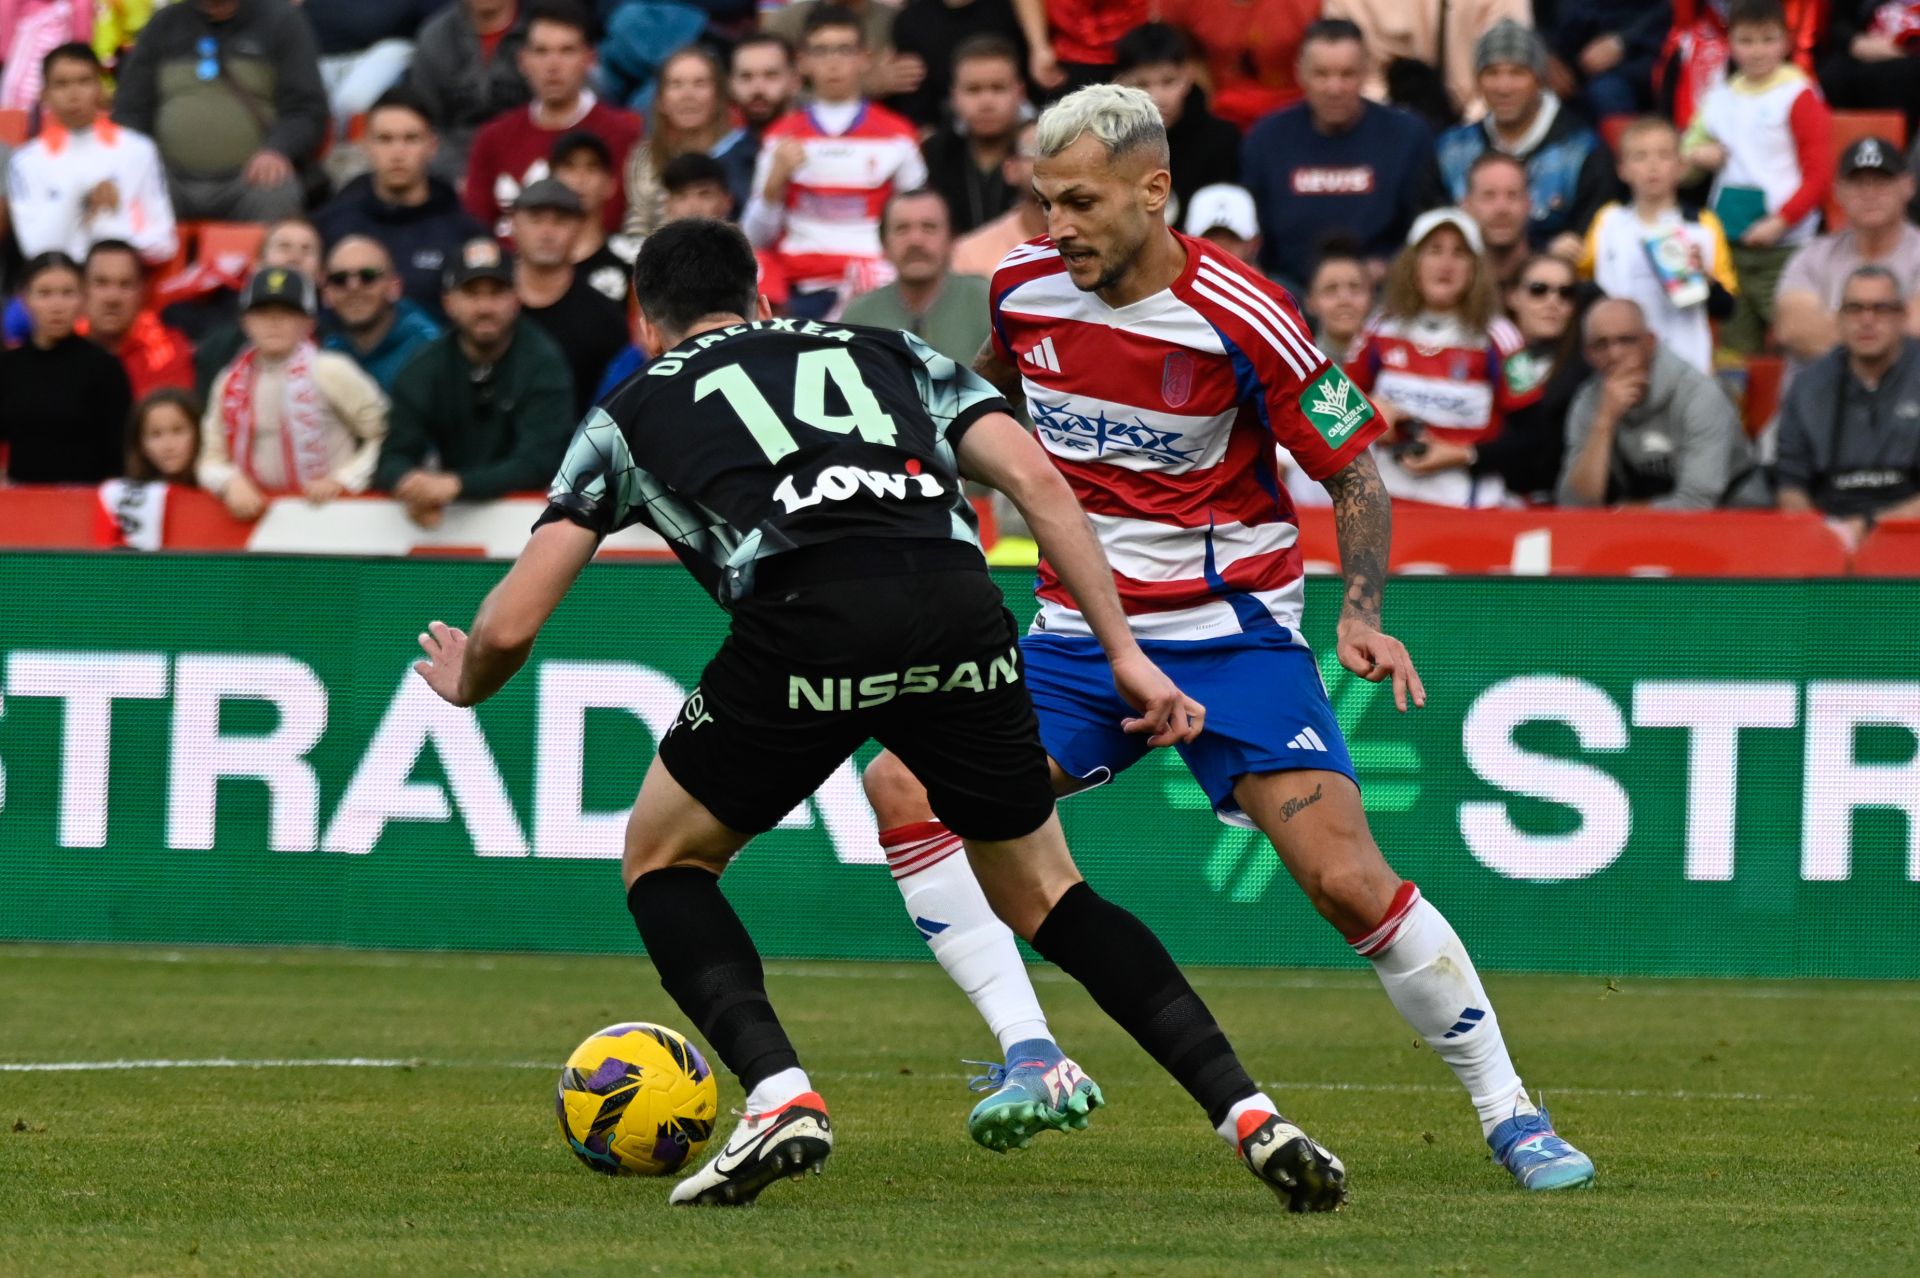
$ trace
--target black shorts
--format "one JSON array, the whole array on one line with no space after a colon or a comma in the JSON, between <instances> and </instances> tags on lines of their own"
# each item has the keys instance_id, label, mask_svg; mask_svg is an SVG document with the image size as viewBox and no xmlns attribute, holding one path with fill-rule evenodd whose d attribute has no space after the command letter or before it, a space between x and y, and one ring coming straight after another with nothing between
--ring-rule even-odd
<instances>
[{"instance_id":1,"label":"black shorts","mask_svg":"<svg viewBox=\"0 0 1920 1278\"><path fill-rule=\"evenodd\" d=\"M952 567L966 558L945 552L958 543L925 543L934 553L917 553L920 570L823 581L792 582L768 560L760 567L755 594L734 604L730 633L659 746L659 757L675 780L727 827L751 835L771 829L870 737L895 753L926 786L932 810L957 836L988 841L1016 839L1041 827L1055 806L1048 764L1027 686L1016 626L996 586L982 567Z\"/></svg>"}]
</instances>

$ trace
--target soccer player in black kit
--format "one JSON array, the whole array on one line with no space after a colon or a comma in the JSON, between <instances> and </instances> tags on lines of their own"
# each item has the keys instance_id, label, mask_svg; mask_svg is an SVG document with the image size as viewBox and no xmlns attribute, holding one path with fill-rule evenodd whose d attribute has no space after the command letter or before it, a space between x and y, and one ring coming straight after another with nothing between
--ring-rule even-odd
<instances>
[{"instance_id":1,"label":"soccer player in black kit","mask_svg":"<svg viewBox=\"0 0 1920 1278\"><path fill-rule=\"evenodd\" d=\"M649 236L633 269L648 365L587 415L549 492L550 504L514 567L484 600L469 634L433 621L417 671L448 702L469 706L492 696L526 660L539 630L606 534L639 521L656 530L731 616L730 633L659 745L628 824L622 867L628 906L663 986L748 1092L744 1116L721 1150L671 1191L672 1203L747 1204L777 1179L817 1169L832 1149L831 1121L770 1003L757 949L719 887L719 874L743 846L813 792L868 737L881 741L925 780L934 812L962 839L987 900L1012 929L1068 974L1206 1109L1212 1122L1258 1091L1208 1010L1149 929L1082 881L1062 835L1011 617L986 570L960 477L986 482L1014 500L1102 643L1118 690L1139 714L1125 725L1158 745L1193 739L1205 714L1148 659L1131 636L1104 555L1065 482L987 382L903 332L769 318L748 241L727 223L687 219ZM1344 1171L1337 1159L1277 1113L1240 1157L1293 1211L1332 1210L1345 1200Z\"/></svg>"}]
</instances>

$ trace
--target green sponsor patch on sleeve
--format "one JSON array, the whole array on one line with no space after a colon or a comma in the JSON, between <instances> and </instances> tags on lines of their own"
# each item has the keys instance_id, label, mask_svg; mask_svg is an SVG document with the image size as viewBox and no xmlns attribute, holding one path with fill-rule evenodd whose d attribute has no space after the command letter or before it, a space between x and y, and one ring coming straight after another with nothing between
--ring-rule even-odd
<instances>
[{"instance_id":1,"label":"green sponsor patch on sleeve","mask_svg":"<svg viewBox=\"0 0 1920 1278\"><path fill-rule=\"evenodd\" d=\"M1320 376L1306 387L1300 399L1300 408L1306 419L1321 436L1329 447L1336 450L1344 446L1358 429L1374 419L1375 413L1372 404L1337 364L1331 364Z\"/></svg>"}]
</instances>

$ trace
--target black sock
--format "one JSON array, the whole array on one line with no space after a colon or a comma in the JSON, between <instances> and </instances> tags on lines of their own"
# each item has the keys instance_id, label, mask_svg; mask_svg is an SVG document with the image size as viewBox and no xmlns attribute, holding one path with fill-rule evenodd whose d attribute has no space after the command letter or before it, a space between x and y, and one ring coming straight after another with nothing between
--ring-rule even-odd
<instances>
[{"instance_id":1,"label":"black sock","mask_svg":"<svg viewBox=\"0 0 1920 1278\"><path fill-rule=\"evenodd\" d=\"M800 1062L767 997L763 968L756 947L719 887L717 874L697 867L681 866L652 871L637 878L627 893L628 906L662 985L749 1093L764 1078Z\"/></svg>"},{"instance_id":2,"label":"black sock","mask_svg":"<svg viewBox=\"0 0 1920 1278\"><path fill-rule=\"evenodd\" d=\"M1105 900L1081 881L1064 894L1036 931L1032 948L1080 982L1097 1003L1201 1104L1216 1127L1226 1119L1230 1107L1258 1090L1235 1055L1225 1035L1156 936L1131 913Z\"/></svg>"}]
</instances>

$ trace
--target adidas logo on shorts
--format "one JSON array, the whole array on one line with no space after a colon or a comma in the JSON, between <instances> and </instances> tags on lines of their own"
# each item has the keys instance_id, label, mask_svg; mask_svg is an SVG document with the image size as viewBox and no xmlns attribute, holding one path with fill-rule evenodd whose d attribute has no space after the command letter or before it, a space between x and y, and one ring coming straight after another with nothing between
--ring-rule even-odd
<instances>
[{"instance_id":1,"label":"adidas logo on shorts","mask_svg":"<svg viewBox=\"0 0 1920 1278\"><path fill-rule=\"evenodd\" d=\"M1309 727L1304 729L1289 742L1289 748L1308 751L1328 752L1328 748L1323 740L1313 728Z\"/></svg>"}]
</instances>

